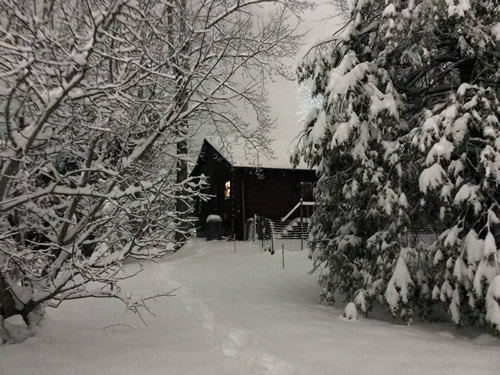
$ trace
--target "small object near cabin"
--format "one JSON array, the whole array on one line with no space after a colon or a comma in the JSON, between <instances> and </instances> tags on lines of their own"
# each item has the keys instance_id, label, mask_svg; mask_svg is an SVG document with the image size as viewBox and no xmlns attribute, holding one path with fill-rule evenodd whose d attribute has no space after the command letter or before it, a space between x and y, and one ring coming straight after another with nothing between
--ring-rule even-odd
<instances>
[{"instance_id":1,"label":"small object near cabin","mask_svg":"<svg viewBox=\"0 0 500 375\"><path fill-rule=\"evenodd\" d=\"M221 240L222 236L222 219L220 216L212 214L207 217L206 222L207 226L206 237L207 241L214 240Z\"/></svg>"}]
</instances>

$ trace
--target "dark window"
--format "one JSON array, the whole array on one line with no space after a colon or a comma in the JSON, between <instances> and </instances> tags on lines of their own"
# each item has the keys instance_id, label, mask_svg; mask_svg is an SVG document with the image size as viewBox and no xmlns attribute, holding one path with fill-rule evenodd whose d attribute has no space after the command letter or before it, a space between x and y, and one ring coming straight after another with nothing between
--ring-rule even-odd
<instances>
[{"instance_id":1,"label":"dark window","mask_svg":"<svg viewBox=\"0 0 500 375\"><path fill-rule=\"evenodd\" d=\"M301 198L305 201L313 201L313 183L311 182L300 182Z\"/></svg>"}]
</instances>

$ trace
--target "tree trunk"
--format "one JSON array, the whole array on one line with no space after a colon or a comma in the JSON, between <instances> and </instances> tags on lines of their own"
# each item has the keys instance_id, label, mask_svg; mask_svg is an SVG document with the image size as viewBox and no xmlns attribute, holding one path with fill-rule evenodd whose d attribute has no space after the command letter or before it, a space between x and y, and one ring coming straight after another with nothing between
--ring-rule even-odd
<instances>
[{"instance_id":1,"label":"tree trunk","mask_svg":"<svg viewBox=\"0 0 500 375\"><path fill-rule=\"evenodd\" d=\"M14 299L12 295L9 291L9 286L3 276L0 272L0 315L6 318L19 313L15 307L15 303Z\"/></svg>"},{"instance_id":2,"label":"tree trunk","mask_svg":"<svg viewBox=\"0 0 500 375\"><path fill-rule=\"evenodd\" d=\"M4 319L17 314L18 312L15 307L15 302L13 297L9 291L7 282L5 280L2 274L0 272L0 341L3 343L10 339L10 334L5 328L4 323Z\"/></svg>"},{"instance_id":3,"label":"tree trunk","mask_svg":"<svg viewBox=\"0 0 500 375\"><path fill-rule=\"evenodd\" d=\"M188 152L188 145L187 141L188 133L188 123L187 119L181 119L176 124L176 134L178 138L177 149L176 176L176 182L180 184L188 178L186 157ZM179 190L177 194L176 204L175 204L178 217L177 230L175 235L176 245L176 249L181 248L186 242L189 228L188 217L188 211L189 207L186 201L185 195L185 191ZM185 84L185 73L189 68L189 62L186 56L190 47L186 43L181 50L181 57L182 61L177 61L177 65L176 74L179 93L178 102L181 112L187 111L188 107L187 99L188 93ZM183 36L186 32L185 19L178 19L180 32ZM186 14L186 0L180 0L180 14Z\"/></svg>"},{"instance_id":4,"label":"tree trunk","mask_svg":"<svg viewBox=\"0 0 500 375\"><path fill-rule=\"evenodd\" d=\"M187 237L187 232L189 229L189 225L186 221L188 214L188 205L184 198L179 197L186 193L183 191L177 191L178 198L176 200L176 209L178 217L178 222L176 236L177 248L181 247L185 244ZM188 176L187 169L187 163L185 159L188 150L187 145L187 141L184 135L182 134L186 132L187 124L178 124L178 130L179 136L183 138L182 140L177 143L177 153L178 157L181 156L177 161L177 169L176 182L179 184L186 180ZM185 123L184 119L181 123Z\"/></svg>"}]
</instances>

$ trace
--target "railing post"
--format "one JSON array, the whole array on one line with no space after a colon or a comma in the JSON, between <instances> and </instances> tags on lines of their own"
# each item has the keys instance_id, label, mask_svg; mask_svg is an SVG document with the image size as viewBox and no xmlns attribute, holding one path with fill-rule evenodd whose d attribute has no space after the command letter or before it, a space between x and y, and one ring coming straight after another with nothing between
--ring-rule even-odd
<instances>
[{"instance_id":1,"label":"railing post","mask_svg":"<svg viewBox=\"0 0 500 375\"><path fill-rule=\"evenodd\" d=\"M284 270L285 266L284 253L284 244L282 244L282 267Z\"/></svg>"},{"instance_id":2,"label":"railing post","mask_svg":"<svg viewBox=\"0 0 500 375\"><path fill-rule=\"evenodd\" d=\"M262 249L264 249L264 245L265 229L265 225L261 219L260 215L259 217L260 227L261 236L262 240Z\"/></svg>"},{"instance_id":3,"label":"railing post","mask_svg":"<svg viewBox=\"0 0 500 375\"><path fill-rule=\"evenodd\" d=\"M274 255L275 250L274 249L274 230L272 221L270 221L271 233L271 240L272 252Z\"/></svg>"},{"instance_id":4,"label":"railing post","mask_svg":"<svg viewBox=\"0 0 500 375\"><path fill-rule=\"evenodd\" d=\"M301 197L300 202L300 232L301 246L301 250L303 250L303 200Z\"/></svg>"},{"instance_id":5,"label":"railing post","mask_svg":"<svg viewBox=\"0 0 500 375\"><path fill-rule=\"evenodd\" d=\"M257 216L258 215L254 214L253 229L253 241L251 241L255 243L258 239L257 234Z\"/></svg>"}]
</instances>

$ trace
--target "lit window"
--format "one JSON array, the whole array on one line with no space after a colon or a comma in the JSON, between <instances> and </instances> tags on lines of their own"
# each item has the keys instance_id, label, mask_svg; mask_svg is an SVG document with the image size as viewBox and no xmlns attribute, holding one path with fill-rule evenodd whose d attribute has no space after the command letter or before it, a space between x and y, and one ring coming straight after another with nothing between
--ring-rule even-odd
<instances>
[{"instance_id":1,"label":"lit window","mask_svg":"<svg viewBox=\"0 0 500 375\"><path fill-rule=\"evenodd\" d=\"M225 187L224 194L225 199L229 199L230 197L230 181L228 181L225 183Z\"/></svg>"}]
</instances>

